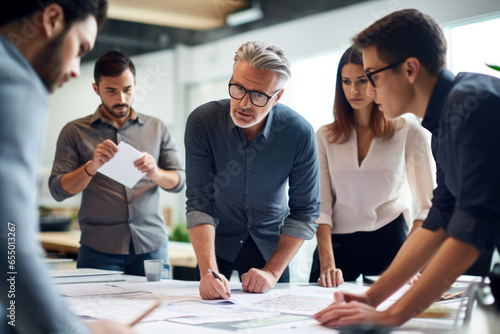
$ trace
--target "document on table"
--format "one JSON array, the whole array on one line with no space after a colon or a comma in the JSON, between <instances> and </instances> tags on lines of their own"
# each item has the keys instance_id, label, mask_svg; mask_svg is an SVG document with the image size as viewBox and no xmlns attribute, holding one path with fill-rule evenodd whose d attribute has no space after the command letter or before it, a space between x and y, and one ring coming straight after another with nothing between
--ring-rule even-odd
<instances>
[{"instance_id":1,"label":"document on table","mask_svg":"<svg viewBox=\"0 0 500 334\"><path fill-rule=\"evenodd\" d=\"M168 320L174 322L195 325L212 323L225 322L244 321L274 317L280 315L279 311L264 310L247 307L230 300L189 300L167 303L160 306L160 309L171 314ZM196 313L192 312L196 309Z\"/></svg>"},{"instance_id":2,"label":"document on table","mask_svg":"<svg viewBox=\"0 0 500 334\"><path fill-rule=\"evenodd\" d=\"M103 285L93 284L91 290L98 292L93 295L89 294L90 290L85 288L80 292L59 289L67 298L73 312L78 315L97 319L108 318L117 321L128 322L137 316L137 310L146 310L154 301L161 300L163 304L146 317L145 321L156 321L167 320L179 323L195 325L223 322L246 321L254 319L261 319L279 315L279 311L273 311L251 308L226 300L200 300L200 296L161 296L145 291L129 289L126 284L109 284ZM104 291L109 293L105 294L96 291Z\"/></svg>"},{"instance_id":3,"label":"document on table","mask_svg":"<svg viewBox=\"0 0 500 334\"><path fill-rule=\"evenodd\" d=\"M249 294L233 294L232 298L240 304L262 309L278 311L283 313L301 315L312 315L328 306L334 301L333 294L334 291L348 291L356 293L363 293L369 288L346 282L341 285L337 288L327 288L319 286L309 286L293 289L274 289L265 294L260 296Z\"/></svg>"},{"instance_id":4,"label":"document on table","mask_svg":"<svg viewBox=\"0 0 500 334\"><path fill-rule=\"evenodd\" d=\"M120 142L118 145L118 151L111 160L106 163L97 170L100 173L132 189L135 185L145 174L138 170L134 165L134 161L142 157L143 153L139 151L130 145L124 142Z\"/></svg>"},{"instance_id":5,"label":"document on table","mask_svg":"<svg viewBox=\"0 0 500 334\"><path fill-rule=\"evenodd\" d=\"M50 274L53 280L56 284L77 283L102 282L112 282L125 281L122 275L124 273L121 271L105 270L90 268L79 268L81 269L67 270L51 270Z\"/></svg>"},{"instance_id":6,"label":"document on table","mask_svg":"<svg viewBox=\"0 0 500 334\"><path fill-rule=\"evenodd\" d=\"M199 291L199 282L168 280L157 282L125 282L58 285L60 292L65 296L73 312L80 316L98 319L107 318L128 324L159 300L163 303L133 328L140 334L147 334L171 332L193 333L250 332L257 332L262 334L297 333L339 333L330 328L322 326L315 320L309 316L333 301L333 292L338 290L363 293L369 287L345 283L336 288L326 288L315 285L278 286L263 294L247 293L241 291L241 283L235 285L231 282L232 295L230 300L218 300L210 301L200 300ZM412 319L408 329L427 328L430 319ZM453 323L440 321L436 326L440 329L453 330ZM410 333L407 331L401 332L393 331L390 333ZM390 299L399 297L397 293ZM421 333L416 330L411 333Z\"/></svg>"}]
</instances>

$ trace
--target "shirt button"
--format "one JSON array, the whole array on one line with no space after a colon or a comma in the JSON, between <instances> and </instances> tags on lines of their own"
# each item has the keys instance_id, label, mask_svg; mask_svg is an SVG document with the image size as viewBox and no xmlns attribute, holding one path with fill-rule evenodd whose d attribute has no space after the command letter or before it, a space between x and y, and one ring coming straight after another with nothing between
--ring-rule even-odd
<instances>
[{"instance_id":1,"label":"shirt button","mask_svg":"<svg viewBox=\"0 0 500 334\"><path fill-rule=\"evenodd\" d=\"M240 244L244 243L243 242L243 240L240 240Z\"/></svg>"}]
</instances>

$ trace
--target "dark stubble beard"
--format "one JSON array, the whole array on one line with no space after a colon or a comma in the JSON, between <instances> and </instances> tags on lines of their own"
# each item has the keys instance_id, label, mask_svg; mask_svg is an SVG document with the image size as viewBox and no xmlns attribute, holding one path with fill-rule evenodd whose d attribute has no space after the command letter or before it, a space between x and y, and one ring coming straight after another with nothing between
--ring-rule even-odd
<instances>
[{"instance_id":1,"label":"dark stubble beard","mask_svg":"<svg viewBox=\"0 0 500 334\"><path fill-rule=\"evenodd\" d=\"M105 105L101 98L102 104L102 105L106 110L107 112L117 119L127 117L130 115L130 106L127 104L117 104L112 106L111 108ZM127 107L127 111L126 113L122 115L118 114L113 111L114 108L123 107L121 106Z\"/></svg>"},{"instance_id":2,"label":"dark stubble beard","mask_svg":"<svg viewBox=\"0 0 500 334\"><path fill-rule=\"evenodd\" d=\"M53 40L48 43L36 56L32 65L35 70L38 74L44 85L49 92L53 92L57 87L63 74L61 66L62 60L62 48L68 29L65 29Z\"/></svg>"}]
</instances>

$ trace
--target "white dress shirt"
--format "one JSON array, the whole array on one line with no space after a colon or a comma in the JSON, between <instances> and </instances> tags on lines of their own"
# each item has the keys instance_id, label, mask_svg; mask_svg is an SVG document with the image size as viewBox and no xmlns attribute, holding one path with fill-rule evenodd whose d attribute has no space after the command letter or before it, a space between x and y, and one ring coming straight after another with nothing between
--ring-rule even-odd
<instances>
[{"instance_id":1,"label":"white dress shirt","mask_svg":"<svg viewBox=\"0 0 500 334\"><path fill-rule=\"evenodd\" d=\"M417 207L417 213L413 219L425 219L431 206L432 192L434 187L430 149L427 136L418 119L412 115L404 115L397 120L395 133L390 139L374 138L371 143L367 154L360 166L358 162L356 133L354 129L347 142L340 144L330 142L328 126L322 126L316 133L319 151L321 210L317 223L331 225L332 233L341 234L377 230L389 223L403 213L408 224L411 220L410 210L412 197Z\"/></svg>"}]
</instances>

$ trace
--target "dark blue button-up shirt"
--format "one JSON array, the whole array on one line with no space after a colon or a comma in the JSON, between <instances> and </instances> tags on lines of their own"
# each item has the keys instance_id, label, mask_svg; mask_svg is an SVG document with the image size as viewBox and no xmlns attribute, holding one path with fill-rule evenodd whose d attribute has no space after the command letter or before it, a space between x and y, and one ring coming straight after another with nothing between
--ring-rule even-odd
<instances>
[{"instance_id":1,"label":"dark blue button-up shirt","mask_svg":"<svg viewBox=\"0 0 500 334\"><path fill-rule=\"evenodd\" d=\"M243 134L242 129L234 124L230 116L230 100L223 100L207 103L194 110L188 118L185 136L186 158L187 212L188 228L201 224L211 224L216 227L216 255L222 259L233 262L250 234L267 262L278 244L280 233L303 239L311 239L314 235L317 226L315 222L319 215L319 170L316 140L313 129L307 121L292 109L280 104L274 106L267 117L266 123L260 134L250 143Z\"/></svg>"},{"instance_id":2,"label":"dark blue button-up shirt","mask_svg":"<svg viewBox=\"0 0 500 334\"><path fill-rule=\"evenodd\" d=\"M500 79L485 75L470 73L461 73L454 77L452 73L446 70L441 73L432 94L422 123L432 134L432 149L437 167L437 187L434 192L433 205L422 227L434 230L443 227L448 234L473 245L482 252L490 253L495 245L500 245L500 149Z\"/></svg>"}]
</instances>

